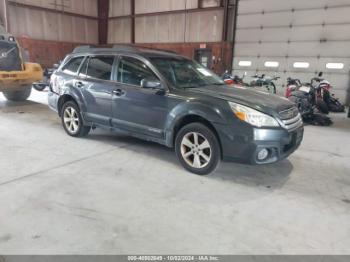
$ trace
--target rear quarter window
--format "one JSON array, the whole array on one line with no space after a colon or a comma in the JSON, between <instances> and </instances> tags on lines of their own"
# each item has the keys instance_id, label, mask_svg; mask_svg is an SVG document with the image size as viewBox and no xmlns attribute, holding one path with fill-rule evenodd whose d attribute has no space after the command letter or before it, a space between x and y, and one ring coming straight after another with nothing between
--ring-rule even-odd
<instances>
[{"instance_id":1,"label":"rear quarter window","mask_svg":"<svg viewBox=\"0 0 350 262\"><path fill-rule=\"evenodd\" d=\"M75 74L77 73L79 68L81 64L84 59L84 57L74 57L76 58L72 58L62 69L63 72L69 74Z\"/></svg>"}]
</instances>

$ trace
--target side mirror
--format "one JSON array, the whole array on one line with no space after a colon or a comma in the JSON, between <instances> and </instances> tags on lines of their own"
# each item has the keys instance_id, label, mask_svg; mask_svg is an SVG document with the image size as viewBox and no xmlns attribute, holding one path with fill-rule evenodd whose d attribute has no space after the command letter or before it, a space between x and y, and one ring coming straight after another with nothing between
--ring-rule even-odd
<instances>
[{"instance_id":1,"label":"side mirror","mask_svg":"<svg viewBox=\"0 0 350 262\"><path fill-rule=\"evenodd\" d=\"M53 67L54 69L58 69L59 68L59 64L54 64Z\"/></svg>"},{"instance_id":2,"label":"side mirror","mask_svg":"<svg viewBox=\"0 0 350 262\"><path fill-rule=\"evenodd\" d=\"M157 90L157 94L164 94L164 89L161 84L160 81L156 80L143 79L142 81L141 79L141 87L146 89L150 89Z\"/></svg>"},{"instance_id":3,"label":"side mirror","mask_svg":"<svg viewBox=\"0 0 350 262\"><path fill-rule=\"evenodd\" d=\"M319 72L318 76L321 77L323 76L323 72L321 72L323 71Z\"/></svg>"}]
</instances>

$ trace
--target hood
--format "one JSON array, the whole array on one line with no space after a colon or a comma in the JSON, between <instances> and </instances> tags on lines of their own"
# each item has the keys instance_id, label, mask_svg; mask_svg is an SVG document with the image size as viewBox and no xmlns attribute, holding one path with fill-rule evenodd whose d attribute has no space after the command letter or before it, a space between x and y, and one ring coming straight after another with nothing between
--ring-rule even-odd
<instances>
[{"instance_id":1,"label":"hood","mask_svg":"<svg viewBox=\"0 0 350 262\"><path fill-rule=\"evenodd\" d=\"M227 101L234 102L253 108L257 110L265 113L272 114L277 113L290 108L295 105L287 99L276 95L266 93L261 91L257 91L249 88L240 87L218 86L208 86L200 88L186 89L194 93L199 93L222 99Z\"/></svg>"}]
</instances>

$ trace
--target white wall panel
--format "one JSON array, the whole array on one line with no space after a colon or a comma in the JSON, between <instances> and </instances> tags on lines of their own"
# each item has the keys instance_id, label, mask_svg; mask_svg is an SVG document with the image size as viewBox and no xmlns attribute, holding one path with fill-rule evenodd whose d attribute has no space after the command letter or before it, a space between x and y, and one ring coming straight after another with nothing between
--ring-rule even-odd
<instances>
[{"instance_id":1,"label":"white wall panel","mask_svg":"<svg viewBox=\"0 0 350 262\"><path fill-rule=\"evenodd\" d=\"M173 14L169 15L164 15L152 16L140 17L136 18L135 25L136 43L154 43L161 42L159 43L173 42L184 42L185 38L185 22L186 18L185 14Z\"/></svg>"},{"instance_id":2,"label":"white wall panel","mask_svg":"<svg viewBox=\"0 0 350 262\"><path fill-rule=\"evenodd\" d=\"M198 1L196 0L175 0L177 1L171 0L136 0L135 3L135 12L136 14L145 13L157 12L168 11L177 10L190 9L197 8L198 6ZM111 0L114 1L121 1L119 0Z\"/></svg>"},{"instance_id":3,"label":"white wall panel","mask_svg":"<svg viewBox=\"0 0 350 262\"><path fill-rule=\"evenodd\" d=\"M223 13L223 11L219 10L215 10L213 11L200 12L194 13L190 13L187 15L186 26L186 42L212 42L221 41L222 37Z\"/></svg>"},{"instance_id":4,"label":"white wall panel","mask_svg":"<svg viewBox=\"0 0 350 262\"><path fill-rule=\"evenodd\" d=\"M108 39L108 43L130 43L131 39L131 22L129 18L128 18L123 19L109 20Z\"/></svg>"},{"instance_id":5,"label":"white wall panel","mask_svg":"<svg viewBox=\"0 0 350 262\"><path fill-rule=\"evenodd\" d=\"M79 14L87 15L97 17L97 0L11 0L14 2L22 3L24 4L53 9L60 10L62 10Z\"/></svg>"},{"instance_id":6,"label":"white wall panel","mask_svg":"<svg viewBox=\"0 0 350 262\"><path fill-rule=\"evenodd\" d=\"M110 0L109 3L109 17L111 17L129 15L131 10L130 3L132 1L128 0Z\"/></svg>"},{"instance_id":7,"label":"white wall panel","mask_svg":"<svg viewBox=\"0 0 350 262\"><path fill-rule=\"evenodd\" d=\"M194 13L161 15L138 17L135 20L136 43L151 43L182 42L214 42L221 41L222 34L223 14L221 10L213 10L215 11L198 12Z\"/></svg>"},{"instance_id":8,"label":"white wall panel","mask_svg":"<svg viewBox=\"0 0 350 262\"><path fill-rule=\"evenodd\" d=\"M284 10L291 9L299 10L302 9L319 8L327 6L330 7L341 6L350 4L348 0L240 0L239 7L239 13L241 14L266 11L267 12Z\"/></svg>"},{"instance_id":9,"label":"white wall panel","mask_svg":"<svg viewBox=\"0 0 350 262\"><path fill-rule=\"evenodd\" d=\"M350 50L350 0L295 0L291 1L285 0L240 0L239 3L235 49L234 70L241 73L248 71L252 74L258 72L272 74L277 71L281 76L279 92L284 93L284 85L288 76L300 78L304 81L309 81L317 71L325 71L325 77L334 84L336 93L340 94L342 99L345 99L345 92L349 88ZM327 70L325 65L330 62L344 63L344 68L340 70ZM306 69L297 69L293 67L293 62L308 62L311 66ZM263 65L267 61L279 61L279 68L267 68ZM252 66L244 69L237 64L242 60L252 61Z\"/></svg>"},{"instance_id":10,"label":"white wall panel","mask_svg":"<svg viewBox=\"0 0 350 262\"><path fill-rule=\"evenodd\" d=\"M9 8L9 16L10 32L17 36L25 36L33 39L70 42L85 43L91 43L93 44L98 42L98 25L97 20L83 18L70 16L58 13L49 12L10 5Z\"/></svg>"},{"instance_id":11,"label":"white wall panel","mask_svg":"<svg viewBox=\"0 0 350 262\"><path fill-rule=\"evenodd\" d=\"M202 6L203 8L212 7L216 7L220 6L220 4L221 0L203 0L202 2Z\"/></svg>"}]
</instances>

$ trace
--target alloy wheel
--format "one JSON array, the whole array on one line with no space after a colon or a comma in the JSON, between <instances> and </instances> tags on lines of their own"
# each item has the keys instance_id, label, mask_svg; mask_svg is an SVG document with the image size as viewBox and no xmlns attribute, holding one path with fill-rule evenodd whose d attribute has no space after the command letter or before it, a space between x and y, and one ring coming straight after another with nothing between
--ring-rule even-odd
<instances>
[{"instance_id":1,"label":"alloy wheel","mask_svg":"<svg viewBox=\"0 0 350 262\"><path fill-rule=\"evenodd\" d=\"M67 130L72 134L78 133L80 122L77 111L72 107L66 107L64 111L64 115L63 119Z\"/></svg>"},{"instance_id":2,"label":"alloy wheel","mask_svg":"<svg viewBox=\"0 0 350 262\"><path fill-rule=\"evenodd\" d=\"M206 167L209 163L212 157L212 153L211 146L207 138L206 138L201 134L197 132L191 132L186 134L183 138L181 142L181 154L183 158L187 164L194 168L199 169Z\"/></svg>"}]
</instances>

